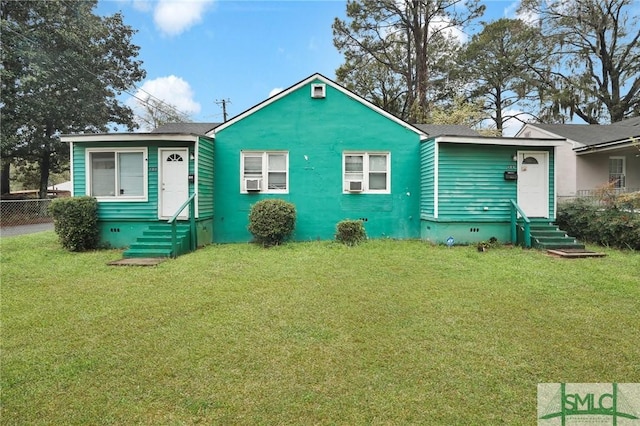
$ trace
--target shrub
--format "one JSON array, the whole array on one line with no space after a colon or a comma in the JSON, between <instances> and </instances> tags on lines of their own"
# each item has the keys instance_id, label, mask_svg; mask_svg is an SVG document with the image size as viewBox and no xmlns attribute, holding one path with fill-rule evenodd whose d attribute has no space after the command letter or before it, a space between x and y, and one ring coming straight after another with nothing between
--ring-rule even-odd
<instances>
[{"instance_id":1,"label":"shrub","mask_svg":"<svg viewBox=\"0 0 640 426\"><path fill-rule=\"evenodd\" d=\"M49 207L49 212L54 220L54 228L63 247L70 251L83 251L97 248L99 239L99 233L97 225L97 216L98 204L96 199L91 197L75 197L71 198L59 198L52 201Z\"/></svg>"},{"instance_id":2,"label":"shrub","mask_svg":"<svg viewBox=\"0 0 640 426\"><path fill-rule=\"evenodd\" d=\"M343 220L337 224L336 229L337 231L335 236L336 240L350 246L353 246L366 239L366 234L364 226L362 220Z\"/></svg>"},{"instance_id":3,"label":"shrub","mask_svg":"<svg viewBox=\"0 0 640 426\"><path fill-rule=\"evenodd\" d=\"M597 243L602 245L640 250L640 214L636 213L631 209L619 208L618 203L613 202L603 206L590 202L584 199L579 199L561 204L558 211L556 223L562 229L570 235L582 240Z\"/></svg>"},{"instance_id":4,"label":"shrub","mask_svg":"<svg viewBox=\"0 0 640 426\"><path fill-rule=\"evenodd\" d=\"M256 241L266 247L280 244L291 235L295 227L296 213L295 207L293 204L280 199L266 199L258 202L252 206L249 216L249 224L248 229L253 235Z\"/></svg>"}]
</instances>

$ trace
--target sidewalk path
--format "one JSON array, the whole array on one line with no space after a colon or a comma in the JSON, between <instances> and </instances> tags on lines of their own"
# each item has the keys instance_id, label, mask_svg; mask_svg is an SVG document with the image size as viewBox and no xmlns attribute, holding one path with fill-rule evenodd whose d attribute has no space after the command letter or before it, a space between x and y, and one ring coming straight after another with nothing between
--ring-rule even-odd
<instances>
[{"instance_id":1,"label":"sidewalk path","mask_svg":"<svg viewBox=\"0 0 640 426\"><path fill-rule=\"evenodd\" d=\"M54 229L53 223L40 223L42 224L23 225L4 227L0 228L0 237L8 237L33 233L52 230Z\"/></svg>"}]
</instances>

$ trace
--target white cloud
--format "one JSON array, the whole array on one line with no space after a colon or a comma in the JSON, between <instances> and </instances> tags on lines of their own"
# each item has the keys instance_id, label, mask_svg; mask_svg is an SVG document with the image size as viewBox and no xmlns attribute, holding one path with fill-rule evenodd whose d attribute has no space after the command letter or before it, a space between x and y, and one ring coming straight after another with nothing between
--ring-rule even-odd
<instances>
[{"instance_id":1,"label":"white cloud","mask_svg":"<svg viewBox=\"0 0 640 426\"><path fill-rule=\"evenodd\" d=\"M533 120L533 116L529 114L523 112L519 110L512 109L503 110L503 116L517 116L519 119L512 118L508 119L503 125L503 136L514 136L520 129L523 125L523 121L527 122L528 121Z\"/></svg>"},{"instance_id":2,"label":"white cloud","mask_svg":"<svg viewBox=\"0 0 640 426\"><path fill-rule=\"evenodd\" d=\"M133 5L134 9L135 9L142 12L148 12L152 10L152 5L150 1L148 0L134 0L132 1Z\"/></svg>"},{"instance_id":3,"label":"white cloud","mask_svg":"<svg viewBox=\"0 0 640 426\"><path fill-rule=\"evenodd\" d=\"M439 17L435 17L431 23L432 28L431 32L437 31L441 31L445 35L452 38L456 39L460 44L465 43L468 39L468 35L460 27L451 25L451 21L446 17L443 16Z\"/></svg>"},{"instance_id":4,"label":"white cloud","mask_svg":"<svg viewBox=\"0 0 640 426\"><path fill-rule=\"evenodd\" d=\"M284 90L284 89L280 87L276 87L270 91L268 96L269 98L276 95Z\"/></svg>"},{"instance_id":5,"label":"white cloud","mask_svg":"<svg viewBox=\"0 0 640 426\"><path fill-rule=\"evenodd\" d=\"M180 34L203 20L203 16L207 9L213 2L213 0L160 0L156 5L154 12L154 21L156 25L162 33L168 36L175 36Z\"/></svg>"},{"instance_id":6,"label":"white cloud","mask_svg":"<svg viewBox=\"0 0 640 426\"><path fill-rule=\"evenodd\" d=\"M136 112L140 111L140 99L145 100L150 97L159 99L164 102L173 106L180 112L189 116L200 113L201 105L193 99L194 94L188 82L179 77L171 75L167 77L162 77L146 81L136 93L136 97L128 99L127 104Z\"/></svg>"}]
</instances>

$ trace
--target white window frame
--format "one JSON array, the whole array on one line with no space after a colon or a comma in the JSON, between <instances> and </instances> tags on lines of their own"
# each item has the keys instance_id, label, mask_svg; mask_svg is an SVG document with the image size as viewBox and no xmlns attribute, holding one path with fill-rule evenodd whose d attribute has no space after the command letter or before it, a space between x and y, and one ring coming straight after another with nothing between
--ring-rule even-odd
<instances>
[{"instance_id":1,"label":"white window frame","mask_svg":"<svg viewBox=\"0 0 640 426\"><path fill-rule=\"evenodd\" d=\"M86 148L85 154L86 195L93 196L99 201L104 202L144 202L148 201L148 149L145 147L132 147L130 148ZM132 196L118 194L117 189L119 185L119 153L142 153L143 189L143 194ZM91 153L114 153L115 165L115 184L113 196L94 196L92 193L92 166Z\"/></svg>"},{"instance_id":2,"label":"white window frame","mask_svg":"<svg viewBox=\"0 0 640 426\"><path fill-rule=\"evenodd\" d=\"M616 174L618 179L622 177L621 182L618 180L619 183L614 183L614 189L624 189L626 186L626 157L622 156L610 156L608 163L608 182L612 182L612 178L613 176L611 172L611 160L621 160L622 168L622 174Z\"/></svg>"},{"instance_id":3,"label":"white window frame","mask_svg":"<svg viewBox=\"0 0 640 426\"><path fill-rule=\"evenodd\" d=\"M289 194L289 155L288 151L241 151L240 172L240 192L243 194L257 192L269 194ZM284 170L272 170L272 172L278 172L285 173L285 189L269 189L269 155L285 155L285 166ZM245 176L244 170L245 160L246 157L260 157L262 161L261 174L257 175ZM261 179L261 187L259 191L247 191L246 186L246 179L251 179L256 178Z\"/></svg>"},{"instance_id":4,"label":"white window frame","mask_svg":"<svg viewBox=\"0 0 640 426\"><path fill-rule=\"evenodd\" d=\"M353 180L348 178L346 168L346 156L363 156L363 179L362 190L356 193L372 194L391 194L391 153L387 151L343 151L342 163L343 193L348 194L354 194L357 192L349 191L349 181ZM386 156L386 189L382 190L370 189L369 179L371 174L377 171L370 171L370 164L369 157L372 156Z\"/></svg>"}]
</instances>

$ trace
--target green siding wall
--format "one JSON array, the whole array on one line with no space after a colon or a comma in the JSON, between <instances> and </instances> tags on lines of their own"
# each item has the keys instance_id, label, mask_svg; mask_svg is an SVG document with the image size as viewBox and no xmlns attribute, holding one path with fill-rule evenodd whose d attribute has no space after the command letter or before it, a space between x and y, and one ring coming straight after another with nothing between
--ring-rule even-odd
<instances>
[{"instance_id":1,"label":"green siding wall","mask_svg":"<svg viewBox=\"0 0 640 426\"><path fill-rule=\"evenodd\" d=\"M432 140L427 142L421 143L420 150L420 187L421 191L420 208L421 215L425 215L432 218L434 214L434 191L435 155L435 145Z\"/></svg>"},{"instance_id":2,"label":"green siding wall","mask_svg":"<svg viewBox=\"0 0 640 426\"><path fill-rule=\"evenodd\" d=\"M259 200L268 197L280 198L294 203L297 210L297 221L293 239L298 240L333 239L337 222L344 219L366 219L365 226L369 237L419 238L419 137L416 133L385 117L327 84L325 99L311 99L310 85L306 85L216 133L215 157L216 166L214 238L215 242L231 242L250 241L252 237L247 229L250 207ZM289 193L280 195L254 194L240 194L240 156L242 150L281 150L289 152ZM389 151L391 155L391 194L343 194L342 158L344 150L363 151Z\"/></svg>"},{"instance_id":3,"label":"green siding wall","mask_svg":"<svg viewBox=\"0 0 640 426\"><path fill-rule=\"evenodd\" d=\"M208 218L213 217L214 211L214 159L214 143L208 139L200 138L198 145L198 191L198 202L199 218Z\"/></svg>"},{"instance_id":4,"label":"green siding wall","mask_svg":"<svg viewBox=\"0 0 640 426\"><path fill-rule=\"evenodd\" d=\"M515 152L514 147L504 146L488 146L468 144L439 143L438 217L439 221L454 220L485 220L508 219L510 214L510 200L517 198L517 181L505 181L503 176L504 170L515 170L516 162L510 159Z\"/></svg>"}]
</instances>

